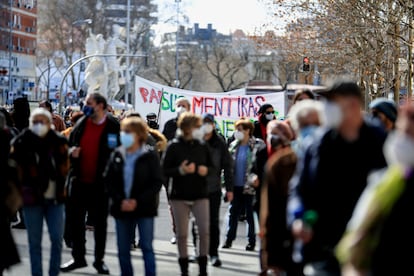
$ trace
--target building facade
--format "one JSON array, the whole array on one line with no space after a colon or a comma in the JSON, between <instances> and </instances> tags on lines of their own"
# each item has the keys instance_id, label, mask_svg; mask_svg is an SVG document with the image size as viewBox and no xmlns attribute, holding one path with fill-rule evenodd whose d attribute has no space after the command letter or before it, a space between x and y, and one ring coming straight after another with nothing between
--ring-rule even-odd
<instances>
[{"instance_id":1,"label":"building facade","mask_svg":"<svg viewBox=\"0 0 414 276\"><path fill-rule=\"evenodd\" d=\"M0 104L11 104L14 98L19 97L26 96L30 99L34 91L36 74L36 56L35 52L36 46L37 20L37 1L33 0L1 0L0 3L0 98Z\"/></svg>"}]
</instances>

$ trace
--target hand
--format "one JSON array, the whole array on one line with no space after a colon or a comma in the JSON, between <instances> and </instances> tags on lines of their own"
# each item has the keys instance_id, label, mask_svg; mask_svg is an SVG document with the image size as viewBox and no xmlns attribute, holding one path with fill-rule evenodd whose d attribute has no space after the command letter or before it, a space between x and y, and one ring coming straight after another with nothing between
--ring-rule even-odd
<instances>
[{"instance_id":1,"label":"hand","mask_svg":"<svg viewBox=\"0 0 414 276\"><path fill-rule=\"evenodd\" d=\"M81 149L80 147L73 147L69 149L71 150L70 151L72 158L78 158L80 157L80 153Z\"/></svg>"},{"instance_id":2,"label":"hand","mask_svg":"<svg viewBox=\"0 0 414 276\"><path fill-rule=\"evenodd\" d=\"M228 202L231 202L233 200L234 196L233 192L229 191L227 192L226 193L226 197Z\"/></svg>"},{"instance_id":3,"label":"hand","mask_svg":"<svg viewBox=\"0 0 414 276\"><path fill-rule=\"evenodd\" d=\"M249 177L250 185L255 188L258 188L259 186L259 179L257 175L255 174L251 174Z\"/></svg>"},{"instance_id":4,"label":"hand","mask_svg":"<svg viewBox=\"0 0 414 276\"><path fill-rule=\"evenodd\" d=\"M196 169L195 163L189 163L189 161L188 160L184 160L181 164L180 166L181 170L185 173L183 174L190 174L195 173L195 167Z\"/></svg>"},{"instance_id":5,"label":"hand","mask_svg":"<svg viewBox=\"0 0 414 276\"><path fill-rule=\"evenodd\" d=\"M135 210L137 206L137 203L135 199L124 199L121 204L121 211L126 212L131 212Z\"/></svg>"},{"instance_id":6,"label":"hand","mask_svg":"<svg viewBox=\"0 0 414 276\"><path fill-rule=\"evenodd\" d=\"M208 168L206 166L202 165L198 166L198 173L199 175L204 177L205 176L208 174Z\"/></svg>"},{"instance_id":7,"label":"hand","mask_svg":"<svg viewBox=\"0 0 414 276\"><path fill-rule=\"evenodd\" d=\"M292 229L292 233L295 238L303 241L303 243L308 243L313 237L313 231L310 227L305 225L301 219L297 219L293 222Z\"/></svg>"}]
</instances>

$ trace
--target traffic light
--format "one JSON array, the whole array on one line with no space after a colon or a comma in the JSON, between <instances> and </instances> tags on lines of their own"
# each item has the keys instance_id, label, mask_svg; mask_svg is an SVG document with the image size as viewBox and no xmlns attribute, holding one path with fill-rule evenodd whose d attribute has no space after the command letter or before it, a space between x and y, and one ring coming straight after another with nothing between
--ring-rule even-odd
<instances>
[{"instance_id":1,"label":"traffic light","mask_svg":"<svg viewBox=\"0 0 414 276\"><path fill-rule=\"evenodd\" d=\"M310 70L310 61L308 57L304 57L303 60L303 66L302 68L304 72L309 72Z\"/></svg>"}]
</instances>

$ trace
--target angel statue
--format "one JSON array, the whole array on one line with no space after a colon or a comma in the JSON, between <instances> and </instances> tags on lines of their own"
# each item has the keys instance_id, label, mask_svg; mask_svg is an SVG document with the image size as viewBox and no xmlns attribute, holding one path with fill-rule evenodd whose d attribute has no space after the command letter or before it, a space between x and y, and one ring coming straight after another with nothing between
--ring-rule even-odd
<instances>
[{"instance_id":1,"label":"angel statue","mask_svg":"<svg viewBox=\"0 0 414 276\"><path fill-rule=\"evenodd\" d=\"M125 49L126 45L121 39L125 32L124 28L116 24L112 26L113 33L112 37L108 38L105 48L105 53L112 55L107 57L106 56L106 61L108 69L107 75L108 77L108 89L109 99L114 99L116 95L120 90L119 81L119 76L122 71L120 65L120 60L123 58L117 58L117 54L119 49Z\"/></svg>"},{"instance_id":2,"label":"angel statue","mask_svg":"<svg viewBox=\"0 0 414 276\"><path fill-rule=\"evenodd\" d=\"M108 83L108 68L104 57L95 56L90 59L90 61L85 70L85 81L88 85L88 94L95 92L99 92L106 97L108 97L107 89ZM90 31L89 37L87 38L85 46L86 50L86 55L104 54L105 48L105 41L102 34L95 35Z\"/></svg>"}]
</instances>

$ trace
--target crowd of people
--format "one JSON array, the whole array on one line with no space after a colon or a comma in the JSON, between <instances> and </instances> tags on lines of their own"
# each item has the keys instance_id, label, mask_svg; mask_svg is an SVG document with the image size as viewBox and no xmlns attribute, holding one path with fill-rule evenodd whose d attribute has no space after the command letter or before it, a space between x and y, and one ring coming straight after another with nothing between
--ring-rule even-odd
<instances>
[{"instance_id":1,"label":"crowd of people","mask_svg":"<svg viewBox=\"0 0 414 276\"><path fill-rule=\"evenodd\" d=\"M108 215L114 217L120 270L123 276L135 274L130 250L139 246L142 251L145 275L157 275L156 258L153 246L155 218L158 214L159 196L163 185L166 191L174 236L170 242L177 244L178 273L183 276L189 275L188 233L191 228L200 276L208 275L208 263L220 268L220 207L223 200L230 203L228 223L221 248L230 249L235 241L240 215L246 215L247 235L246 251L258 251L258 275L276 276L405 275L411 271L409 256L401 246L414 246L405 217L414 208L410 183L414 180L414 105L409 103L400 108L391 100L380 98L371 102L368 113L363 111L363 95L357 83L341 80L317 95L307 90L297 91L285 120L276 119L273 105L265 102L257 112L258 121L241 118L235 122L235 134L227 138L220 134L213 114L196 115L191 112L191 104L186 98L178 98L175 107L178 116L166 122L160 133L156 113L147 114L145 121L138 112L124 112L121 117L114 116L104 97L98 93L87 94L82 111L65 114L64 119L54 112L50 103L46 101L30 112L27 101L16 100L13 111L0 108L1 228L5 243L0 250L0 273L21 261L10 228L14 218L19 216L27 231L32 276L42 275L42 227L45 220L51 244L49 263L49 275L69 272L86 266L85 230L92 225L95 243L93 266L99 274L110 274L104 259L105 255ZM72 260L61 261L63 241L72 251ZM134 236L138 228L139 240Z\"/></svg>"}]
</instances>

